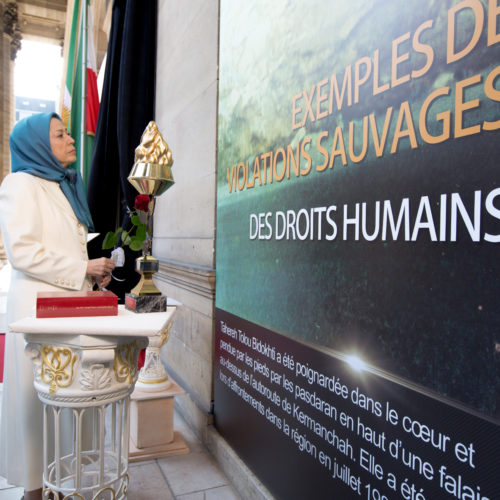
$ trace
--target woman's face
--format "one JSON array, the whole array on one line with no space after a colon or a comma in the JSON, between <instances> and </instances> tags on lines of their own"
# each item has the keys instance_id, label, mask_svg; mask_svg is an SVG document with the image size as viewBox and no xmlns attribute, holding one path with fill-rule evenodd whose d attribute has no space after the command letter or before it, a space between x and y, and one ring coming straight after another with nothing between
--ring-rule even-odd
<instances>
[{"instance_id":1,"label":"woman's face","mask_svg":"<svg viewBox=\"0 0 500 500\"><path fill-rule=\"evenodd\" d=\"M49 134L50 140L50 144L52 152L62 165L64 168L76 161L76 150L74 146L74 139L70 136L62 122L53 116L50 122Z\"/></svg>"}]
</instances>

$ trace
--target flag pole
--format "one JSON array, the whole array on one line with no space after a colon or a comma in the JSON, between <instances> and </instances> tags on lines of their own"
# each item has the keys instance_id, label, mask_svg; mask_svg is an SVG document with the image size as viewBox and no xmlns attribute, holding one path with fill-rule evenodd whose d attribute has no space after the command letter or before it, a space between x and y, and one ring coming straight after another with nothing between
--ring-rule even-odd
<instances>
[{"instance_id":1,"label":"flag pole","mask_svg":"<svg viewBox=\"0 0 500 500\"><path fill-rule=\"evenodd\" d=\"M86 81L87 51L87 0L82 0L82 75L82 82L81 94L82 98L81 109L81 120L80 155L80 172L83 178L85 174L85 159L86 149L85 145L86 131Z\"/></svg>"}]
</instances>

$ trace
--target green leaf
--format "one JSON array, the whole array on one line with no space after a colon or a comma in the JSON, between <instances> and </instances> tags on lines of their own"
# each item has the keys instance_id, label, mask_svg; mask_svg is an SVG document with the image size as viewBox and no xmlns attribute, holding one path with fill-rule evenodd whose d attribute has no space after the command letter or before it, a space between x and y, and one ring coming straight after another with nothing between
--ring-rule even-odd
<instances>
[{"instance_id":1,"label":"green leaf","mask_svg":"<svg viewBox=\"0 0 500 500\"><path fill-rule=\"evenodd\" d=\"M130 244L132 240L132 239L128 234L128 232L125 237L122 237L123 244L126 245L130 245Z\"/></svg>"},{"instance_id":2,"label":"green leaf","mask_svg":"<svg viewBox=\"0 0 500 500\"><path fill-rule=\"evenodd\" d=\"M133 217L132 215L131 221L133 225L138 226L141 224L140 217L138 215L134 215Z\"/></svg>"},{"instance_id":3,"label":"green leaf","mask_svg":"<svg viewBox=\"0 0 500 500\"><path fill-rule=\"evenodd\" d=\"M144 241L146 237L146 228L145 224L143 224L137 227L136 235L136 238L139 240Z\"/></svg>"},{"instance_id":4,"label":"green leaf","mask_svg":"<svg viewBox=\"0 0 500 500\"><path fill-rule=\"evenodd\" d=\"M117 243L118 239L118 233L108 232L105 236L105 237L102 244L102 249L107 250L105 249L110 249L114 248Z\"/></svg>"},{"instance_id":5,"label":"green leaf","mask_svg":"<svg viewBox=\"0 0 500 500\"><path fill-rule=\"evenodd\" d=\"M130 243L130 249L134 251L138 251L142 249L142 241L139 240L135 238L133 238Z\"/></svg>"}]
</instances>

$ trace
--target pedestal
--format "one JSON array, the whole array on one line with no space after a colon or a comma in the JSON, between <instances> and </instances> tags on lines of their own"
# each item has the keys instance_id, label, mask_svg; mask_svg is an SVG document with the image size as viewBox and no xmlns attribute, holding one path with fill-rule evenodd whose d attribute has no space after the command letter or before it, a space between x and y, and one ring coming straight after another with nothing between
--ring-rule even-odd
<instances>
[{"instance_id":1,"label":"pedestal","mask_svg":"<svg viewBox=\"0 0 500 500\"><path fill-rule=\"evenodd\" d=\"M128 292L125 296L125 306L127 309L136 313L140 313L161 312L166 311L167 307L167 300L166 296L136 296Z\"/></svg>"},{"instance_id":2,"label":"pedestal","mask_svg":"<svg viewBox=\"0 0 500 500\"><path fill-rule=\"evenodd\" d=\"M168 312L137 315L120 306L118 316L75 318L26 318L9 325L11 332L23 333L27 342L26 349L34 364L34 386L43 405L43 472L44 493L50 493L57 499L77 497L86 500L111 497L116 500L127 499L130 422L129 417L130 395L137 379L137 359L139 351L147 345L149 337L161 336L172 322L175 308L169 308Z\"/></svg>"},{"instance_id":3,"label":"pedestal","mask_svg":"<svg viewBox=\"0 0 500 500\"><path fill-rule=\"evenodd\" d=\"M162 295L154 283L152 277L159 269L159 260L150 255L144 255L136 259L136 271L142 276L138 283L125 297L125 307L130 310L137 313L158 312L166 311L166 297ZM154 200L151 202L154 204Z\"/></svg>"},{"instance_id":4,"label":"pedestal","mask_svg":"<svg viewBox=\"0 0 500 500\"><path fill-rule=\"evenodd\" d=\"M156 392L144 392L136 388L131 396L130 425L130 441L129 460L132 462L189 453L189 449L181 435L174 428L174 397L185 392L174 381L170 380L170 385L168 389Z\"/></svg>"}]
</instances>

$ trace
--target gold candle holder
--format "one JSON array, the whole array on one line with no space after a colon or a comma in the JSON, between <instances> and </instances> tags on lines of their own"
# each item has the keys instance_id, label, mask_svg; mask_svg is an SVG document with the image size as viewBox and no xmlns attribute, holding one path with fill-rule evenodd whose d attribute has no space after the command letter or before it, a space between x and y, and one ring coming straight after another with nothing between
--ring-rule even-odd
<instances>
[{"instance_id":1,"label":"gold candle holder","mask_svg":"<svg viewBox=\"0 0 500 500\"><path fill-rule=\"evenodd\" d=\"M141 138L141 142L135 151L135 162L127 180L136 188L139 193L150 197L147 225L149 229L143 249L143 255L136 260L136 270L141 276L140 281L125 298L125 308L138 312L154 312L166 310L166 297L162 297L160 292L154 284L152 277L159 269L159 261L151 255L152 239L152 224L156 198L162 194L174 184L171 168L173 163L172 153L161 135L155 122L151 121L146 128Z\"/></svg>"}]
</instances>

